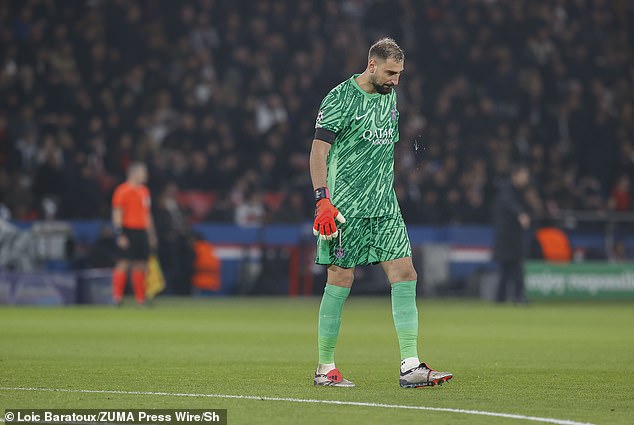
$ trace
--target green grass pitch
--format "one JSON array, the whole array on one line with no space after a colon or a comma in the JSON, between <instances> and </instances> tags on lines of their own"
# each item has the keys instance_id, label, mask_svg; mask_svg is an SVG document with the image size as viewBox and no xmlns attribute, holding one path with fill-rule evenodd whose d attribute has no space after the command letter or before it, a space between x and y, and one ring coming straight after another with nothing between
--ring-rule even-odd
<instances>
[{"instance_id":1,"label":"green grass pitch","mask_svg":"<svg viewBox=\"0 0 634 425\"><path fill-rule=\"evenodd\" d=\"M634 303L537 303L527 307L499 306L477 301L419 299L421 334L419 345L422 359L435 368L454 372L454 381L441 387L407 390L398 387L398 348L388 298L350 297L345 307L336 360L344 375L356 383L356 388L315 388L311 382L316 362L316 323L319 300L278 298L180 299L159 298L152 309L81 306L64 308L0 307L0 408L228 408L228 424L435 424L532 424L527 419L481 416L462 413L367 406L308 403L274 400L218 398L175 394L214 394L346 401L475 410L602 424L634 424ZM14 388L46 388L72 391L27 391ZM122 393L86 393L73 390L114 390ZM136 391L174 394L131 394Z\"/></svg>"}]
</instances>

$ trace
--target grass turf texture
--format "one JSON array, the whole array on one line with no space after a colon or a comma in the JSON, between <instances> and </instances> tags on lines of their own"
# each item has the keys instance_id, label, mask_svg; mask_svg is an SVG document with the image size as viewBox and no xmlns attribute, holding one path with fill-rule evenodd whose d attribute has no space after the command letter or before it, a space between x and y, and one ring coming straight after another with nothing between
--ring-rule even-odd
<instances>
[{"instance_id":1,"label":"grass turf texture","mask_svg":"<svg viewBox=\"0 0 634 425\"><path fill-rule=\"evenodd\" d=\"M479 410L606 424L631 424L634 416L634 316L632 303L541 303L526 307L500 306L471 301L419 300L422 339L419 343L422 359L437 369L453 371L455 381L441 387L407 390L398 387L398 348L388 298L361 298L352 296L346 304L336 357L338 367L357 384L357 388L313 388L312 377L316 361L316 324L319 299L159 299L154 308L73 307L63 308L0 307L0 387L24 387L246 395L352 401ZM0 390L0 410L11 408L228 408L228 424L318 424L327 423L366 424L375 423L492 424L531 423L523 420L442 412L253 400L155 395L110 394Z\"/></svg>"}]
</instances>

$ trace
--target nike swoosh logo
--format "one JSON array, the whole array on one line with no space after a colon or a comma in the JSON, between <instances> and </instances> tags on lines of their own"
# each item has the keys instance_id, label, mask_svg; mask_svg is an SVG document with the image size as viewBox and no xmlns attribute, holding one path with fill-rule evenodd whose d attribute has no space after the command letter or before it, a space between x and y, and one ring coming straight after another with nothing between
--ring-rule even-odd
<instances>
[{"instance_id":1,"label":"nike swoosh logo","mask_svg":"<svg viewBox=\"0 0 634 425\"><path fill-rule=\"evenodd\" d=\"M364 118L372 111L370 111L366 112L364 115L358 116L360 115L356 115L356 120L359 120Z\"/></svg>"}]
</instances>

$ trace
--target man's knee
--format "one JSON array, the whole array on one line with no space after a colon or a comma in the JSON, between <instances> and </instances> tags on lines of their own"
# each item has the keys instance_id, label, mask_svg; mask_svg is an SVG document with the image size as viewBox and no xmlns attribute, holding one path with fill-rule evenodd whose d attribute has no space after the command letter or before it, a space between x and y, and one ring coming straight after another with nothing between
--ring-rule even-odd
<instances>
[{"instance_id":1,"label":"man's knee","mask_svg":"<svg viewBox=\"0 0 634 425\"><path fill-rule=\"evenodd\" d=\"M397 270L394 271L392 276L390 279L391 283L394 283L408 281L417 281L417 273L413 266L408 267Z\"/></svg>"},{"instance_id":2,"label":"man's knee","mask_svg":"<svg viewBox=\"0 0 634 425\"><path fill-rule=\"evenodd\" d=\"M417 273L413 265L410 260L410 262L404 262L398 265L394 265L387 271L387 275L388 279L391 284L407 281L417 281Z\"/></svg>"},{"instance_id":3,"label":"man's knee","mask_svg":"<svg viewBox=\"0 0 634 425\"><path fill-rule=\"evenodd\" d=\"M348 288L351 287L354 280L354 268L344 268L332 265L328 267L328 271L327 284L332 285L339 286Z\"/></svg>"},{"instance_id":4,"label":"man's knee","mask_svg":"<svg viewBox=\"0 0 634 425\"><path fill-rule=\"evenodd\" d=\"M383 267L388 279L391 284L407 281L413 281L417 280L417 273L413 265L411 257L406 257L387 262L382 264Z\"/></svg>"},{"instance_id":5,"label":"man's knee","mask_svg":"<svg viewBox=\"0 0 634 425\"><path fill-rule=\"evenodd\" d=\"M115 270L120 271L125 271L127 270L129 266L129 262L126 260L121 260L121 259L117 261L115 265Z\"/></svg>"},{"instance_id":6,"label":"man's knee","mask_svg":"<svg viewBox=\"0 0 634 425\"><path fill-rule=\"evenodd\" d=\"M135 270L145 270L147 267L147 262L145 261L141 261L137 260L132 262L131 268Z\"/></svg>"}]
</instances>

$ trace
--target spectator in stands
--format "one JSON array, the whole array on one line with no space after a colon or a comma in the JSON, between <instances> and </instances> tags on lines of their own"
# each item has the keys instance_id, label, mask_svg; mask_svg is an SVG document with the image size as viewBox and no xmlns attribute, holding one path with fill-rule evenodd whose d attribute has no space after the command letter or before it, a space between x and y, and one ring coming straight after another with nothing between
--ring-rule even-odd
<instances>
[{"instance_id":1,"label":"spectator in stands","mask_svg":"<svg viewBox=\"0 0 634 425\"><path fill-rule=\"evenodd\" d=\"M245 195L245 200L238 205L235 211L235 223L240 226L248 228L261 227L266 221L267 212L262 199L262 193L257 190L249 190Z\"/></svg>"},{"instance_id":2,"label":"spectator in stands","mask_svg":"<svg viewBox=\"0 0 634 425\"><path fill-rule=\"evenodd\" d=\"M345 78L365 62L359 48L380 35L393 35L408 53L408 78L399 89L399 104L403 133L396 153L406 156L412 139L421 133L431 146L420 166L431 176L442 174L433 184L427 178L411 183L407 166L396 170L397 183L406 184L406 202L413 202L421 213L412 213L412 223L445 223L448 216L426 217L425 194L434 191L438 202L451 198L469 203L471 188L461 187L471 162L484 162L487 168L479 191L488 210L491 205L490 189L512 160L528 161L543 204L592 210L604 209L619 174L633 175L631 140L634 132L631 68L627 14L610 2L554 2L538 0L448 2L403 0L388 8L386 2L329 1L326 8L319 2L276 2L274 14L263 0L163 2L158 9L153 2L78 2L25 0L7 3L0 14L0 158L19 189L5 195L15 218L35 219L42 192L65 192L43 177L59 169L91 167L92 173L64 173L93 187L94 214L105 219L113 183L121 179L129 162L140 158L152 166L152 189L157 195L170 179L181 187L218 191L225 199L235 182L255 171L263 189L287 192L298 189L310 193L304 152L309 151L314 107L332 84ZM87 212L75 207L78 197L61 195L61 218L84 217ZM453 222L469 222L470 209L454 209ZM62 150L62 158L45 160L41 153ZM227 213L232 216L239 203L235 203ZM634 5L623 2L631 15ZM557 184L564 175L567 187Z\"/></svg>"},{"instance_id":3,"label":"spectator in stands","mask_svg":"<svg viewBox=\"0 0 634 425\"><path fill-rule=\"evenodd\" d=\"M630 178L627 174L623 174L618 179L611 192L611 193L607 207L615 211L631 211L631 183Z\"/></svg>"},{"instance_id":4,"label":"spectator in stands","mask_svg":"<svg viewBox=\"0 0 634 425\"><path fill-rule=\"evenodd\" d=\"M628 254L626 245L624 241L620 240L614 242L611 248L610 252L608 252L608 261L615 263L625 263L631 261L631 257Z\"/></svg>"},{"instance_id":5,"label":"spectator in stands","mask_svg":"<svg viewBox=\"0 0 634 425\"><path fill-rule=\"evenodd\" d=\"M484 194L480 191L476 189L469 189L465 196L464 210L463 215L464 219L464 223L477 224L484 224L489 222L489 211L487 211L485 203Z\"/></svg>"},{"instance_id":6,"label":"spectator in stands","mask_svg":"<svg viewBox=\"0 0 634 425\"><path fill-rule=\"evenodd\" d=\"M305 222L306 217L310 215L308 205L310 205L303 193L298 191L294 191L289 194L287 198L283 200L282 204L271 216L271 221L281 223L290 223L288 224Z\"/></svg>"}]
</instances>

